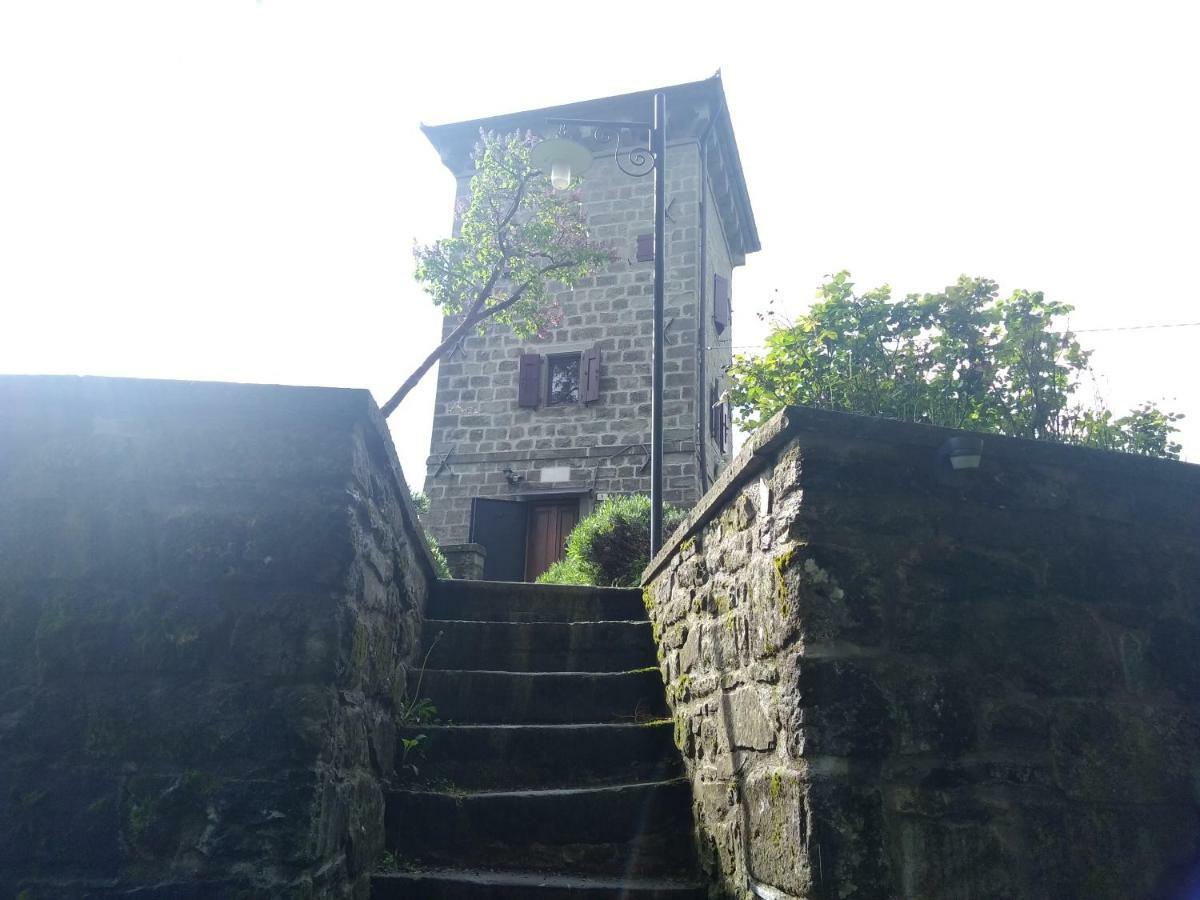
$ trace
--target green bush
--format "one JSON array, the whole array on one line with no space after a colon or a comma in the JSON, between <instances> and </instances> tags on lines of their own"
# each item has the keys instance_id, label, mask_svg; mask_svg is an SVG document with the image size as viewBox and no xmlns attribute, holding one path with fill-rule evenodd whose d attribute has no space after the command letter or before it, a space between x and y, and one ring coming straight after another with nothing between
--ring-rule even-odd
<instances>
[{"instance_id":1,"label":"green bush","mask_svg":"<svg viewBox=\"0 0 1200 900\"><path fill-rule=\"evenodd\" d=\"M644 495L627 495L607 498L588 516L578 523L567 539L565 558L553 565L536 580L540 583L576 584L631 587L639 585L641 574L649 561L650 499ZM664 537L668 536L682 522L686 512L667 506L664 510Z\"/></svg>"},{"instance_id":2,"label":"green bush","mask_svg":"<svg viewBox=\"0 0 1200 900\"><path fill-rule=\"evenodd\" d=\"M446 559L439 546L427 530L425 535L431 553L436 577L443 579L449 579L453 578Z\"/></svg>"},{"instance_id":3,"label":"green bush","mask_svg":"<svg viewBox=\"0 0 1200 900\"><path fill-rule=\"evenodd\" d=\"M434 566L435 574L438 578L449 579L453 577L449 568L448 563L437 542L424 524L424 517L428 514L430 507L430 499L422 492L411 492L410 496L430 550Z\"/></svg>"},{"instance_id":4,"label":"green bush","mask_svg":"<svg viewBox=\"0 0 1200 900\"><path fill-rule=\"evenodd\" d=\"M565 584L591 584L590 576L578 561L569 557L566 557L555 562L540 576L536 579L538 583Z\"/></svg>"}]
</instances>

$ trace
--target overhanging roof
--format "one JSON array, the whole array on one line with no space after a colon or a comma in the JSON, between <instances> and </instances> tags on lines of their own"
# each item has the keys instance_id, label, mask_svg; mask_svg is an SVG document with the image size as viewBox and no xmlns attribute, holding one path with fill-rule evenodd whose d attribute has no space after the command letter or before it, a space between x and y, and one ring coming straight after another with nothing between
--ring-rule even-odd
<instances>
[{"instance_id":1,"label":"overhanging roof","mask_svg":"<svg viewBox=\"0 0 1200 900\"><path fill-rule=\"evenodd\" d=\"M740 258L761 248L721 79L719 73L709 79L614 96L440 125L420 126L447 166L457 177L472 171L471 153L479 139L480 130L506 133L521 129L546 134L554 130L545 122L549 118L577 118L648 121L651 116L653 94L660 92L666 93L668 141L705 140L708 150L708 175L725 236L734 255Z\"/></svg>"}]
</instances>

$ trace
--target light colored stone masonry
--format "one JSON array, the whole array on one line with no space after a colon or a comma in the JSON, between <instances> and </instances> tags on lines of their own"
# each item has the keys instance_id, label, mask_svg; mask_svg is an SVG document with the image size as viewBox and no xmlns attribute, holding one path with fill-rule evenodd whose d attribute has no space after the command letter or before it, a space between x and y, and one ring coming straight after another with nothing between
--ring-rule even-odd
<instances>
[{"instance_id":1,"label":"light colored stone masonry","mask_svg":"<svg viewBox=\"0 0 1200 900\"><path fill-rule=\"evenodd\" d=\"M652 233L652 177L636 178L620 172L611 155L599 155L580 188L593 238L609 244L622 260L555 297L563 312L562 323L543 339L522 342L505 327L489 327L484 334L470 336L440 365L425 489L431 501L430 526L439 543L465 543L469 538L471 499L566 490L589 491L591 496L649 491L649 466L653 261L636 261L637 236ZM692 139L671 144L667 152L666 345L664 365L665 497L671 503L690 507L729 459L709 438L708 385L730 360L731 326L717 337L711 319L713 273L732 279L732 262L713 203L709 201L706 272L701 272L700 194L703 188L699 142ZM517 406L519 357L524 353L574 352L594 346L601 350L601 398L592 404L527 408ZM698 345L698 301L703 281L706 345ZM568 469L569 480L542 481L543 469ZM699 466L697 440L705 441L707 481ZM704 385L699 387L697 366L701 353L705 363ZM459 180L460 196L468 189L469 179Z\"/></svg>"}]
</instances>

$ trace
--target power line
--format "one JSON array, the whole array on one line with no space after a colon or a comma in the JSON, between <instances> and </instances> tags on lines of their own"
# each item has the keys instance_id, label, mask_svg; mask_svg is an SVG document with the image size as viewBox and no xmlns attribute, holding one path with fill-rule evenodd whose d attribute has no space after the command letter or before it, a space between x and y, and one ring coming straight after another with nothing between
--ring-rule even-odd
<instances>
[{"instance_id":1,"label":"power line","mask_svg":"<svg viewBox=\"0 0 1200 900\"><path fill-rule=\"evenodd\" d=\"M1182 323L1144 324L1140 325L1118 326L1078 329L1068 329L1075 333L1126 331L1152 329L1174 328L1189 327L1200 327L1200 322L1185 322Z\"/></svg>"}]
</instances>

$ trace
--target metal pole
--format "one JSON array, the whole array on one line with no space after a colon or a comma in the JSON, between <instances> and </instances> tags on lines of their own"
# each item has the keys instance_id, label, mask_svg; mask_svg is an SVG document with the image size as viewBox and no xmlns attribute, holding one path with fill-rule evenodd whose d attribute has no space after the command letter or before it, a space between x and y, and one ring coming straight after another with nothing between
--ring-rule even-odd
<instances>
[{"instance_id":1,"label":"metal pole","mask_svg":"<svg viewBox=\"0 0 1200 900\"><path fill-rule=\"evenodd\" d=\"M654 286L651 455L651 557L657 554L662 545L663 505L663 404L664 360L664 297L666 242L665 232L666 156L666 113L664 92L654 94L654 109L651 148L654 160L654 211L655 215L654 246Z\"/></svg>"}]
</instances>

